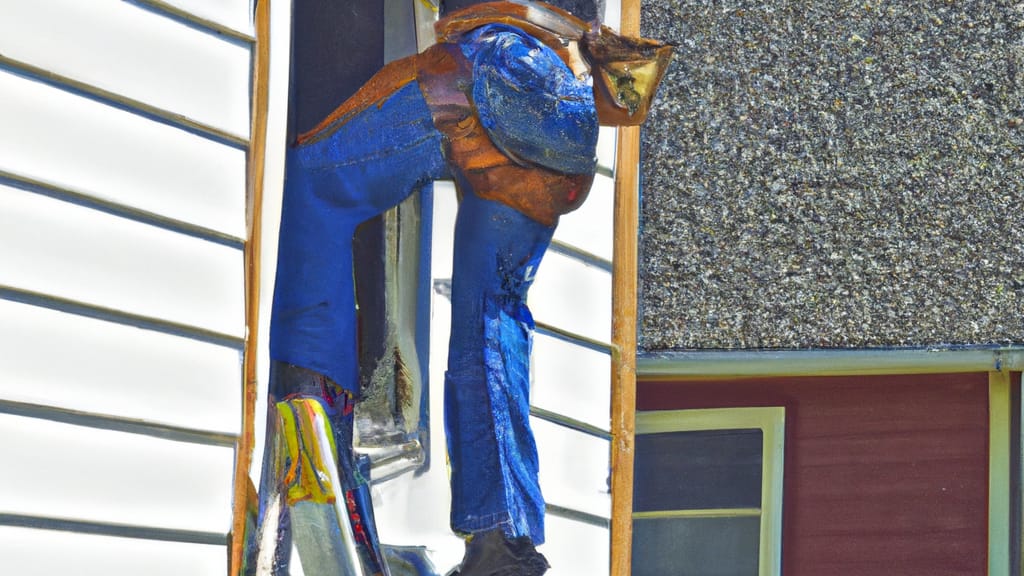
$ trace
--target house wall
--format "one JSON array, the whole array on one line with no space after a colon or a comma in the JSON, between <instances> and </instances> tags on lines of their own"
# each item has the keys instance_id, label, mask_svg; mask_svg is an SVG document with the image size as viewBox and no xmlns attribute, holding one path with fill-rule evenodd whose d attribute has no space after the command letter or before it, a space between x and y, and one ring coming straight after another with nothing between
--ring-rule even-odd
<instances>
[{"instance_id":1,"label":"house wall","mask_svg":"<svg viewBox=\"0 0 1024 576\"><path fill-rule=\"evenodd\" d=\"M638 386L638 410L655 410L757 406L785 406L786 432L783 513L783 572L789 576L840 574L845 576L886 574L981 575L987 571L989 396L988 373L938 375L776 378L723 381L641 381Z\"/></svg>"},{"instance_id":2,"label":"house wall","mask_svg":"<svg viewBox=\"0 0 1024 576\"><path fill-rule=\"evenodd\" d=\"M250 126L256 37L248 0L147 2L42 0L35 2L0 2L0 432L5 440L0 445L0 572L14 574L221 576L226 573L232 517L232 471L243 430L241 389L247 332L245 270L247 181L261 138Z\"/></svg>"}]
</instances>

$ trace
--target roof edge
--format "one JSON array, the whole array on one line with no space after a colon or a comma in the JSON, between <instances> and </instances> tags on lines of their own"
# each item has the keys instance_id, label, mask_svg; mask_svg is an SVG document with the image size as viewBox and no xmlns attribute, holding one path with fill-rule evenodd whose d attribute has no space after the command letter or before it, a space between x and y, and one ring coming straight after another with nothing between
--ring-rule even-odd
<instances>
[{"instance_id":1,"label":"roof edge","mask_svg":"<svg viewBox=\"0 0 1024 576\"><path fill-rule=\"evenodd\" d=\"M1005 346L896 348L843 350L830 349L782 350L705 350L650 352L639 354L637 358L637 374L640 379L652 380L735 377L799 376L906 374L1024 371L1024 345Z\"/></svg>"}]
</instances>

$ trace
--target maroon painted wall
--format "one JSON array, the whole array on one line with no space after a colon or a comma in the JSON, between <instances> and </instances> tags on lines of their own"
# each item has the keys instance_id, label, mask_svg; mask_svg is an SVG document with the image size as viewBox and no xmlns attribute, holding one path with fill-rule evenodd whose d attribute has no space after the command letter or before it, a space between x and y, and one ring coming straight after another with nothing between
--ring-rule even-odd
<instances>
[{"instance_id":1,"label":"maroon painted wall","mask_svg":"<svg viewBox=\"0 0 1024 576\"><path fill-rule=\"evenodd\" d=\"M785 406L787 420L783 531L783 571L786 576L985 575L987 567L988 374L973 374L766 379L704 382L641 381L638 385L638 410L755 406Z\"/></svg>"}]
</instances>

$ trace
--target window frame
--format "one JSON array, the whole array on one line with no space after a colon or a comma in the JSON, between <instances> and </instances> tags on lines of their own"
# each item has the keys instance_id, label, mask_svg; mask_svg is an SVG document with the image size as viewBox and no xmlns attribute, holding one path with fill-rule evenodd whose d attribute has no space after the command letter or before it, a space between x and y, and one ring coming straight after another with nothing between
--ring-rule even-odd
<instances>
[{"instance_id":1,"label":"window frame","mask_svg":"<svg viewBox=\"0 0 1024 576\"><path fill-rule=\"evenodd\" d=\"M762 431L762 482L761 507L757 509L689 510L669 510L650 512L632 512L632 519L669 518L691 517L696 518L754 516L754 510L760 519L760 530L758 572L761 576L779 576L781 572L782 546L782 519L784 486L785 408L780 406L760 407L697 409L636 412L636 435L675 432L758 429Z\"/></svg>"}]
</instances>

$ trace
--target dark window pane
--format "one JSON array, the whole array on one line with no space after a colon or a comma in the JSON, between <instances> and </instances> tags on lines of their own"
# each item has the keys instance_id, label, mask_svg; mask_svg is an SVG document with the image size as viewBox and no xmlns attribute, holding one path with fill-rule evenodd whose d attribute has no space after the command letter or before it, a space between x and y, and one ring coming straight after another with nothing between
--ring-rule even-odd
<instances>
[{"instance_id":1,"label":"dark window pane","mask_svg":"<svg viewBox=\"0 0 1024 576\"><path fill-rule=\"evenodd\" d=\"M739 430L690 431L637 435L634 487L634 511L640 511L733 508L759 508L761 504L762 458L762 431L758 429Z\"/></svg>"},{"instance_id":2,"label":"dark window pane","mask_svg":"<svg viewBox=\"0 0 1024 576\"><path fill-rule=\"evenodd\" d=\"M640 519L634 521L632 562L632 576L756 576L758 572L760 519L756 517L724 518Z\"/></svg>"}]
</instances>

